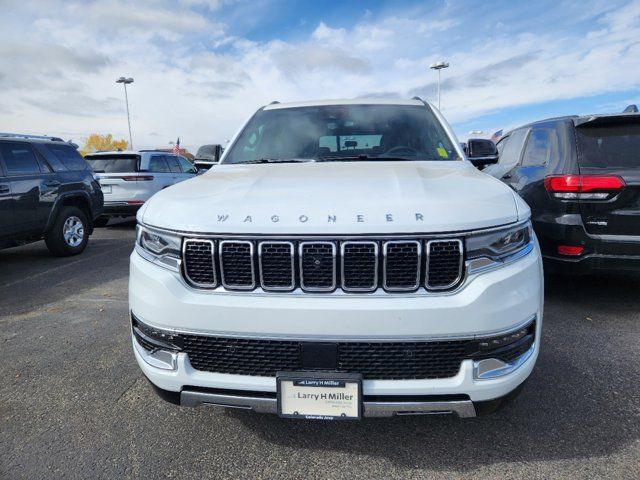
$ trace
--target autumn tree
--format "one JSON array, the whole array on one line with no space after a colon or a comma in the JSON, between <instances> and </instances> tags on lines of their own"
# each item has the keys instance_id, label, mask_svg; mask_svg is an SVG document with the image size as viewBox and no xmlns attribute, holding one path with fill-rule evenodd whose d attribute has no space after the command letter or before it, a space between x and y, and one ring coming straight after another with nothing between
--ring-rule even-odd
<instances>
[{"instance_id":1,"label":"autumn tree","mask_svg":"<svg viewBox=\"0 0 640 480\"><path fill-rule=\"evenodd\" d=\"M128 143L125 139L114 140L112 134L101 135L99 134L91 134L87 139L85 145L80 151L83 156L87 154L99 151L124 150L128 147Z\"/></svg>"}]
</instances>

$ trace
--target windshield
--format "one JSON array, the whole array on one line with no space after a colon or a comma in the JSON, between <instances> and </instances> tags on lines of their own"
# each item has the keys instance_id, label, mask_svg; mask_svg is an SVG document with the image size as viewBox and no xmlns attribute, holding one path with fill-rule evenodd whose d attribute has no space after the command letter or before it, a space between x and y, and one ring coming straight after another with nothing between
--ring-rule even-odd
<instances>
[{"instance_id":1,"label":"windshield","mask_svg":"<svg viewBox=\"0 0 640 480\"><path fill-rule=\"evenodd\" d=\"M459 160L458 154L444 130L431 111L423 106L381 105L334 105L332 106L300 107L259 111L248 123L229 151L224 163L256 162L269 160L312 159L316 161L365 160Z\"/></svg>"},{"instance_id":2,"label":"windshield","mask_svg":"<svg viewBox=\"0 0 640 480\"><path fill-rule=\"evenodd\" d=\"M583 127L576 129L577 133L579 160L581 166L601 168L608 167L627 167L640 168L640 122L635 124L588 127Z\"/></svg>"},{"instance_id":3,"label":"windshield","mask_svg":"<svg viewBox=\"0 0 640 480\"><path fill-rule=\"evenodd\" d=\"M86 155L85 159L96 173L129 173L136 172L138 169L139 156L135 155L95 155L97 156Z\"/></svg>"}]
</instances>

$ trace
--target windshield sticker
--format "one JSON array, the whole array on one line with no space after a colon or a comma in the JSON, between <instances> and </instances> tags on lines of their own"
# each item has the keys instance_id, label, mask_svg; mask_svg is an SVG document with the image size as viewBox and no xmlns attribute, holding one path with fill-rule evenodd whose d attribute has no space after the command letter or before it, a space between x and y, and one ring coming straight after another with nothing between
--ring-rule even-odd
<instances>
[{"instance_id":1,"label":"windshield sticker","mask_svg":"<svg viewBox=\"0 0 640 480\"><path fill-rule=\"evenodd\" d=\"M445 149L441 147L437 147L437 149L436 149L441 158L448 158L448 154L446 150Z\"/></svg>"}]
</instances>

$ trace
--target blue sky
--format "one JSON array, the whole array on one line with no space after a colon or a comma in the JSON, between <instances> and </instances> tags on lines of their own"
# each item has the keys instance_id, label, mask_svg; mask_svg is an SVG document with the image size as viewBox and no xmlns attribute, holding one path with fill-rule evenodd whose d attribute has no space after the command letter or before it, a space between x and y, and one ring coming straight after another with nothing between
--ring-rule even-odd
<instances>
[{"instance_id":1,"label":"blue sky","mask_svg":"<svg viewBox=\"0 0 640 480\"><path fill-rule=\"evenodd\" d=\"M365 1L185 0L105 0L99 1L1 0L3 14L0 21L0 131L22 131L61 135L81 142L91 132L127 137L122 87L113 82L121 74L136 78L129 91L135 147L162 147L178 136L191 150L204 143L225 142L254 110L271 101L378 96L407 97L418 95L434 103L436 95L435 73L427 68L430 63L444 58L452 66L443 72L442 111L462 139L473 130L487 133L550 116L622 110L628 103L640 103L640 0L561 2Z\"/></svg>"}]
</instances>

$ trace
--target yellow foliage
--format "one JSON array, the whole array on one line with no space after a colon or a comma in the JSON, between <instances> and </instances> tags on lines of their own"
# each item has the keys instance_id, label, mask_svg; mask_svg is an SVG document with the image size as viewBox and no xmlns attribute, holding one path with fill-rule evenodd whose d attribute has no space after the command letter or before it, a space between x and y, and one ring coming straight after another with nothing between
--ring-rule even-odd
<instances>
[{"instance_id":1,"label":"yellow foliage","mask_svg":"<svg viewBox=\"0 0 640 480\"><path fill-rule=\"evenodd\" d=\"M99 134L91 134L87 139L84 147L80 149L80 152L83 156L89 153L100 151L125 150L129 144L125 139L114 140L112 134L101 135Z\"/></svg>"}]
</instances>

